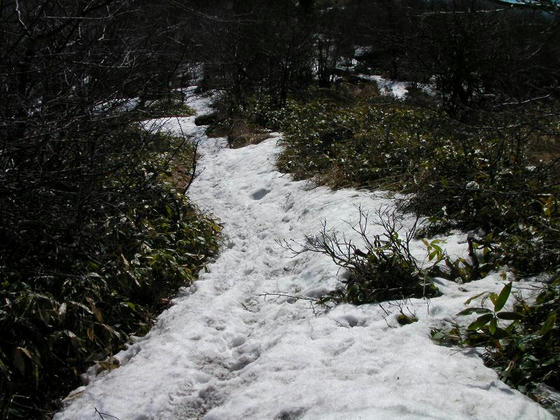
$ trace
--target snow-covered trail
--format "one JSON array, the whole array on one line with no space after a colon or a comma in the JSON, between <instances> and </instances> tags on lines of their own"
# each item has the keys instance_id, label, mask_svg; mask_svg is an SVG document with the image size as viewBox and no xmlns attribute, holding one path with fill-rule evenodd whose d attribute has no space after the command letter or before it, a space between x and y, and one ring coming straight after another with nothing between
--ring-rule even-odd
<instances>
[{"instance_id":1,"label":"snow-covered trail","mask_svg":"<svg viewBox=\"0 0 560 420\"><path fill-rule=\"evenodd\" d=\"M406 310L414 311L420 321L400 328L394 318L400 308L389 305L340 306L327 313L311 306L310 302L266 293L316 297L336 285L337 267L324 255L308 254L295 257L277 243L283 239L299 240L320 230L322 220L341 230L351 230L346 222L358 219L358 205L371 210L392 204L391 200L351 190L333 192L323 188L310 189L306 182L295 182L274 169L278 135L258 145L235 150L224 147L224 139L206 139L201 128L194 126L194 117L171 121L168 128L202 136L200 172L188 195L204 209L216 214L224 225L224 251L192 287L183 290L148 335L117 355L122 367L93 378L90 384L76 393L66 409L56 415L55 419L101 419L96 410L124 420L181 419L542 419L553 417L530 399L504 385L493 371L484 367L478 355L435 345L429 338L430 328L464 308L462 302L479 291L499 288L497 277L469 284L462 289L447 281L439 286L445 296L431 300L429 307L422 299L406 302ZM208 101L193 96L188 103L200 112L207 112ZM449 239L449 246L460 250L461 235Z\"/></svg>"}]
</instances>

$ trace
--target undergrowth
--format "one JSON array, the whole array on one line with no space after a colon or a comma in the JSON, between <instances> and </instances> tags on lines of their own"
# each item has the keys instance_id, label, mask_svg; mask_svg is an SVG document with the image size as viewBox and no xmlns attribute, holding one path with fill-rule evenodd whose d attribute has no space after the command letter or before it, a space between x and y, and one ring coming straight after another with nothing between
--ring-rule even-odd
<instances>
[{"instance_id":1,"label":"undergrowth","mask_svg":"<svg viewBox=\"0 0 560 420\"><path fill-rule=\"evenodd\" d=\"M220 228L214 221L200 213L178 189L183 188L168 182L176 156L192 156L194 150L188 141L129 127L103 139L113 152L104 156L111 161L100 162L101 174L90 181L77 210L74 190L63 191L55 184L38 191L18 192L19 196L2 209L3 220L12 220L14 225L1 228L3 243L0 262L0 418L47 418L57 406L52 402L79 385L79 375L97 361L101 361L122 349L130 334L143 335L148 331L156 314L168 305L168 299L180 287L191 283L199 271L217 251ZM126 160L121 160L120 148L127 148ZM26 198L22 194L36 194Z\"/></svg>"},{"instance_id":2,"label":"undergrowth","mask_svg":"<svg viewBox=\"0 0 560 420\"><path fill-rule=\"evenodd\" d=\"M179 117L185 117L194 115L195 113L192 108L184 104L183 95L177 91L171 94L168 94L166 97L154 100L146 101L143 106L139 107L136 111L140 113L144 113L148 115L152 118Z\"/></svg>"},{"instance_id":3,"label":"undergrowth","mask_svg":"<svg viewBox=\"0 0 560 420\"><path fill-rule=\"evenodd\" d=\"M542 286L535 299L529 300L525 299L519 294L512 293L512 283L507 283L499 293L484 293L470 298L464 303L469 306L472 302L479 301L479 306L470 306L456 315L465 316L478 315L467 327L456 325L452 328L436 329L432 330L432 338L441 344L450 345L485 347L484 360L486 365L495 369L502 380L539 402L556 414L560 414L560 405L548 396L560 387L560 328L557 323L560 316L560 276ZM484 303L489 300L491 304L491 309Z\"/></svg>"},{"instance_id":4,"label":"undergrowth","mask_svg":"<svg viewBox=\"0 0 560 420\"><path fill-rule=\"evenodd\" d=\"M269 98L254 98L245 111L256 122L284 132L284 148L278 162L279 169L293 174L296 179L312 178L315 182L336 188L350 187L393 190L410 194L406 209L428 217L432 224L422 233L432 234L454 228L482 231L480 236L492 254L496 266L507 265L525 275L554 270L560 263L560 187L557 182L560 166L560 156L551 156L546 160L535 160L535 150L542 144L560 141L560 122L552 103L549 112L527 107L509 112L477 113L469 122L454 120L435 108L410 105L405 102L386 102L357 100L353 103L342 103L328 99L312 99L306 102L291 100L281 109L273 108Z\"/></svg>"}]
</instances>

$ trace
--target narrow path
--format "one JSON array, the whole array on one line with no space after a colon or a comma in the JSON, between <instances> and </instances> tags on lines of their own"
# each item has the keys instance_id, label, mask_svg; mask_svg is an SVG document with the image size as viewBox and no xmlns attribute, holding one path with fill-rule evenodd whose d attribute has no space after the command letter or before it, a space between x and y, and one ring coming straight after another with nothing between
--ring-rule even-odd
<instances>
[{"instance_id":1,"label":"narrow path","mask_svg":"<svg viewBox=\"0 0 560 420\"><path fill-rule=\"evenodd\" d=\"M317 233L324 219L334 228L350 230L346 221L357 220L359 205L371 210L392 204L391 200L352 190L330 191L325 188L310 189L307 183L294 181L276 171L274 165L279 134L259 145L233 150L225 148L224 140L203 138L200 174L188 194L200 207L216 215L224 226L225 241L222 254L192 287L182 291L172 307L163 313L150 333L116 356L121 362L121 368L95 377L89 386L78 391L67 408L57 415L56 419L101 419L96 410L125 420L172 419L460 419L543 419L552 417L535 403L503 384L492 370L485 368L477 355L434 345L429 338L430 328L461 310L463 301L479 291L498 288L497 278L490 278L467 286L467 293L452 283L441 283L445 296L430 301L415 300L401 304L418 316L419 322L400 328L393 317L400 309L394 305L340 306L327 313L305 301L274 294L317 297L336 284L337 268L323 255L301 255L295 258L277 243L283 239L301 240L305 234ZM169 128L203 136L203 131L194 125L194 117L170 122ZM192 96L189 103L199 112L207 112L208 101ZM449 239L449 247L461 248L459 235Z\"/></svg>"}]
</instances>

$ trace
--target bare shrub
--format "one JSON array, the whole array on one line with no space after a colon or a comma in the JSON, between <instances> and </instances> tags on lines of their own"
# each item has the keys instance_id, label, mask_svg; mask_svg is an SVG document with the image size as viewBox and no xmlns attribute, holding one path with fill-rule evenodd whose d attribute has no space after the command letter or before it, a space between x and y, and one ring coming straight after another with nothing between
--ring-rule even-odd
<instances>
[{"instance_id":1,"label":"bare shrub","mask_svg":"<svg viewBox=\"0 0 560 420\"><path fill-rule=\"evenodd\" d=\"M429 269L421 268L411 252L410 246L415 234L418 218L402 238L401 233L403 227L396 212L388 209L377 210L378 221L373 224L382 228L383 233L370 235L367 228L370 226L369 215L361 208L358 224L351 229L359 235L362 244L360 245L335 232L328 229L325 221L321 230L317 235L306 236L305 243L297 249L289 244L285 245L296 254L312 252L328 255L336 265L346 270L348 274L342 281L342 286L323 297L322 301L348 302L354 304L361 304L408 298L435 297L440 294L431 277L431 270L441 259L437 259Z\"/></svg>"}]
</instances>

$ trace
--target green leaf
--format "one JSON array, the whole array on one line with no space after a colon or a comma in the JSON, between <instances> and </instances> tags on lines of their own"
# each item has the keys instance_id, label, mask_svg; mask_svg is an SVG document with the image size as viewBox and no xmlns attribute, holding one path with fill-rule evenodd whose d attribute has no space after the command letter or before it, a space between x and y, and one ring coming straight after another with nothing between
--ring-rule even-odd
<instances>
[{"instance_id":1,"label":"green leaf","mask_svg":"<svg viewBox=\"0 0 560 420\"><path fill-rule=\"evenodd\" d=\"M497 320L498 319L494 318L490 321L489 326L489 331L491 335L495 335L498 328L497 324Z\"/></svg>"},{"instance_id":2,"label":"green leaf","mask_svg":"<svg viewBox=\"0 0 560 420\"><path fill-rule=\"evenodd\" d=\"M432 333L431 338L436 341L442 341L446 336L443 331L437 331Z\"/></svg>"},{"instance_id":3,"label":"green leaf","mask_svg":"<svg viewBox=\"0 0 560 420\"><path fill-rule=\"evenodd\" d=\"M497 316L499 319L508 320L518 320L523 319L523 315L521 313L515 312L501 312L497 314Z\"/></svg>"},{"instance_id":4,"label":"green leaf","mask_svg":"<svg viewBox=\"0 0 560 420\"><path fill-rule=\"evenodd\" d=\"M493 333L493 337L499 339L501 339L506 338L511 336L511 332L507 330L505 330L499 327L497 327L495 332Z\"/></svg>"},{"instance_id":5,"label":"green leaf","mask_svg":"<svg viewBox=\"0 0 560 420\"><path fill-rule=\"evenodd\" d=\"M494 315L490 313L481 316L476 320L468 326L468 330L475 331L479 329L483 326L487 324L489 322L494 319Z\"/></svg>"},{"instance_id":6,"label":"green leaf","mask_svg":"<svg viewBox=\"0 0 560 420\"><path fill-rule=\"evenodd\" d=\"M540 332L543 336L547 334L554 326L556 322L556 313L553 313L549 315L547 319L544 323L540 331Z\"/></svg>"},{"instance_id":7,"label":"green leaf","mask_svg":"<svg viewBox=\"0 0 560 420\"><path fill-rule=\"evenodd\" d=\"M26 353L21 349L23 348L18 347L14 353L13 362L14 365L20 373L22 375L24 375L26 370L26 364L25 360L22 355Z\"/></svg>"},{"instance_id":8,"label":"green leaf","mask_svg":"<svg viewBox=\"0 0 560 420\"><path fill-rule=\"evenodd\" d=\"M504 306L508 299L510 295L512 287L512 283L510 282L502 289L497 299L494 303L494 311L497 312L501 310Z\"/></svg>"},{"instance_id":9,"label":"green leaf","mask_svg":"<svg viewBox=\"0 0 560 420\"><path fill-rule=\"evenodd\" d=\"M474 313L482 314L491 313L491 311L489 309L480 307L471 307L473 308L468 308L458 313L457 315L460 316L470 315Z\"/></svg>"}]
</instances>

